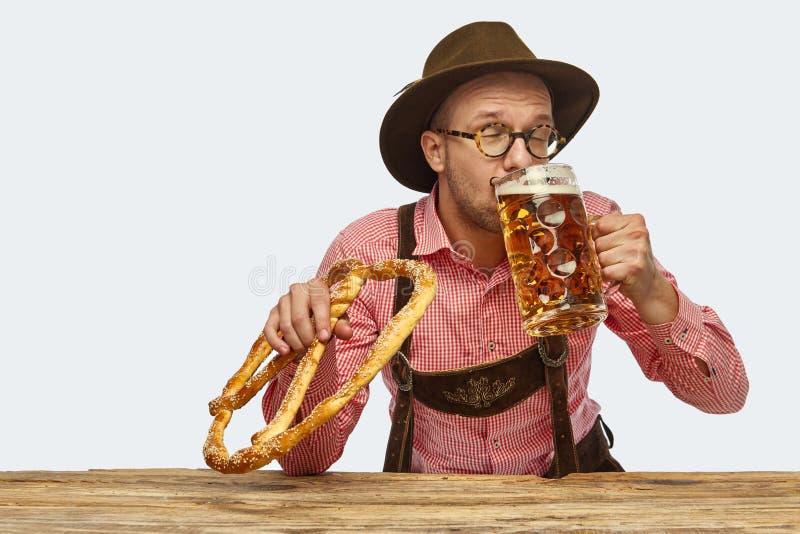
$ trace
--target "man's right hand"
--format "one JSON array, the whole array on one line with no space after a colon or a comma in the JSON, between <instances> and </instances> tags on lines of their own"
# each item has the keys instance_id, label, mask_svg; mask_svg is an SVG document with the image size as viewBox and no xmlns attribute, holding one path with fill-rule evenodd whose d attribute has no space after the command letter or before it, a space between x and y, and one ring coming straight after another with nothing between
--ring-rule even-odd
<instances>
[{"instance_id":1,"label":"man's right hand","mask_svg":"<svg viewBox=\"0 0 800 534\"><path fill-rule=\"evenodd\" d=\"M267 321L263 330L267 341L273 348L283 355L293 351L300 355L304 354L316 336L321 342L328 342L330 338L330 295L327 285L319 279L313 279L306 283L296 283L291 285L288 293L280 298L277 305L271 309ZM341 339L349 339L353 333L346 315L338 320L333 331L334 335ZM278 334L278 330L282 332L282 338Z\"/></svg>"}]
</instances>

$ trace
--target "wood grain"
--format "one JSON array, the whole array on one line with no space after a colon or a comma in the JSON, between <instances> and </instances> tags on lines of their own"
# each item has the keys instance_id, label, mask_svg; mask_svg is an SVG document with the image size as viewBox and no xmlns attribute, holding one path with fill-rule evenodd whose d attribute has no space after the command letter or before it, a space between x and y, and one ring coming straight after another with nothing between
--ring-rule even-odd
<instances>
[{"instance_id":1,"label":"wood grain","mask_svg":"<svg viewBox=\"0 0 800 534\"><path fill-rule=\"evenodd\" d=\"M131 532L177 530L188 532L290 532L365 531L374 532L442 531L501 532L573 531L578 532L671 532L735 531L800 532L800 473L751 472L739 473L616 473L574 474L558 481L529 476L431 475L383 473L331 473L307 477L289 477L278 471L259 471L243 475L222 475L209 470L159 469L155 470L95 470L83 472L0 472L0 532L36 531L83 532Z\"/></svg>"}]
</instances>

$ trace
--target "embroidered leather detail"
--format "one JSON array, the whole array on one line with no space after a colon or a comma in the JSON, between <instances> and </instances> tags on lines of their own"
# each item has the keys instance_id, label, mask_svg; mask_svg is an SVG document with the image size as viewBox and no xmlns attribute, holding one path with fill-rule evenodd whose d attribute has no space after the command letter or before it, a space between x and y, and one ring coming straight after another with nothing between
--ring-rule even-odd
<instances>
[{"instance_id":1,"label":"embroidered leather detail","mask_svg":"<svg viewBox=\"0 0 800 534\"><path fill-rule=\"evenodd\" d=\"M495 401L510 391L515 386L515 377L511 377L504 381L499 379L494 381L490 386L487 377L481 377L477 379L469 379L467 382L467 388L457 388L455 394L448 391L442 391L445 398L450 402L456 404L465 404L475 408L488 407Z\"/></svg>"}]
</instances>

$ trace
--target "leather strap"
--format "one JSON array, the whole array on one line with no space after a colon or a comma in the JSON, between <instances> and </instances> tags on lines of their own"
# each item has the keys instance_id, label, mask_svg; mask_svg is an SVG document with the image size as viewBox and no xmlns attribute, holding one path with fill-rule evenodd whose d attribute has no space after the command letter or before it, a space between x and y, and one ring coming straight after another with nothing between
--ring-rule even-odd
<instances>
[{"instance_id":1,"label":"leather strap","mask_svg":"<svg viewBox=\"0 0 800 534\"><path fill-rule=\"evenodd\" d=\"M587 435L577 444L576 448L581 472L622 472L625 470L610 453L610 430L599 415L594 425ZM548 471L544 476L548 478L557 478L556 469L556 463L555 458Z\"/></svg>"},{"instance_id":2,"label":"leather strap","mask_svg":"<svg viewBox=\"0 0 800 534\"><path fill-rule=\"evenodd\" d=\"M580 468L572 430L568 407L568 393L566 363L564 363L556 367L546 366L545 375L551 401L551 419L554 447L554 462L555 477L560 478L570 473L579 472ZM566 336L556 336L539 338L539 343L543 343L550 359L556 359L568 348Z\"/></svg>"},{"instance_id":3,"label":"leather strap","mask_svg":"<svg viewBox=\"0 0 800 534\"><path fill-rule=\"evenodd\" d=\"M394 376L398 383L398 387L387 446L383 472L410 472L413 437L413 392L412 371L407 358L410 352L412 333L403 343L400 350L403 356L395 355L390 364ZM413 221L416 203L400 206L398 213L398 259L418 259L412 254L416 244ZM413 283L409 278L399 277L396 281L394 308L395 316L408 301L413 290Z\"/></svg>"}]
</instances>

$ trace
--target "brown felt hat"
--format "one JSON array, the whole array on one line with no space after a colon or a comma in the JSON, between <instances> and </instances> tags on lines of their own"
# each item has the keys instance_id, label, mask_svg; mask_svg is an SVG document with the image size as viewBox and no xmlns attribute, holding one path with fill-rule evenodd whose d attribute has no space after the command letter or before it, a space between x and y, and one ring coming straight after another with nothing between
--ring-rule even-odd
<instances>
[{"instance_id":1,"label":"brown felt hat","mask_svg":"<svg viewBox=\"0 0 800 534\"><path fill-rule=\"evenodd\" d=\"M442 102L461 84L486 74L501 71L519 71L537 74L548 86L552 94L555 126L568 143L592 112L599 97L599 89L593 78L583 70L567 63L536 58L509 24L498 22L475 22L457 29L440 41L427 58L421 78L407 85L385 115L380 132L380 150L387 169L402 184L419 192L430 192L438 176L429 166L420 147L420 135L429 127L432 116Z\"/></svg>"}]
</instances>

